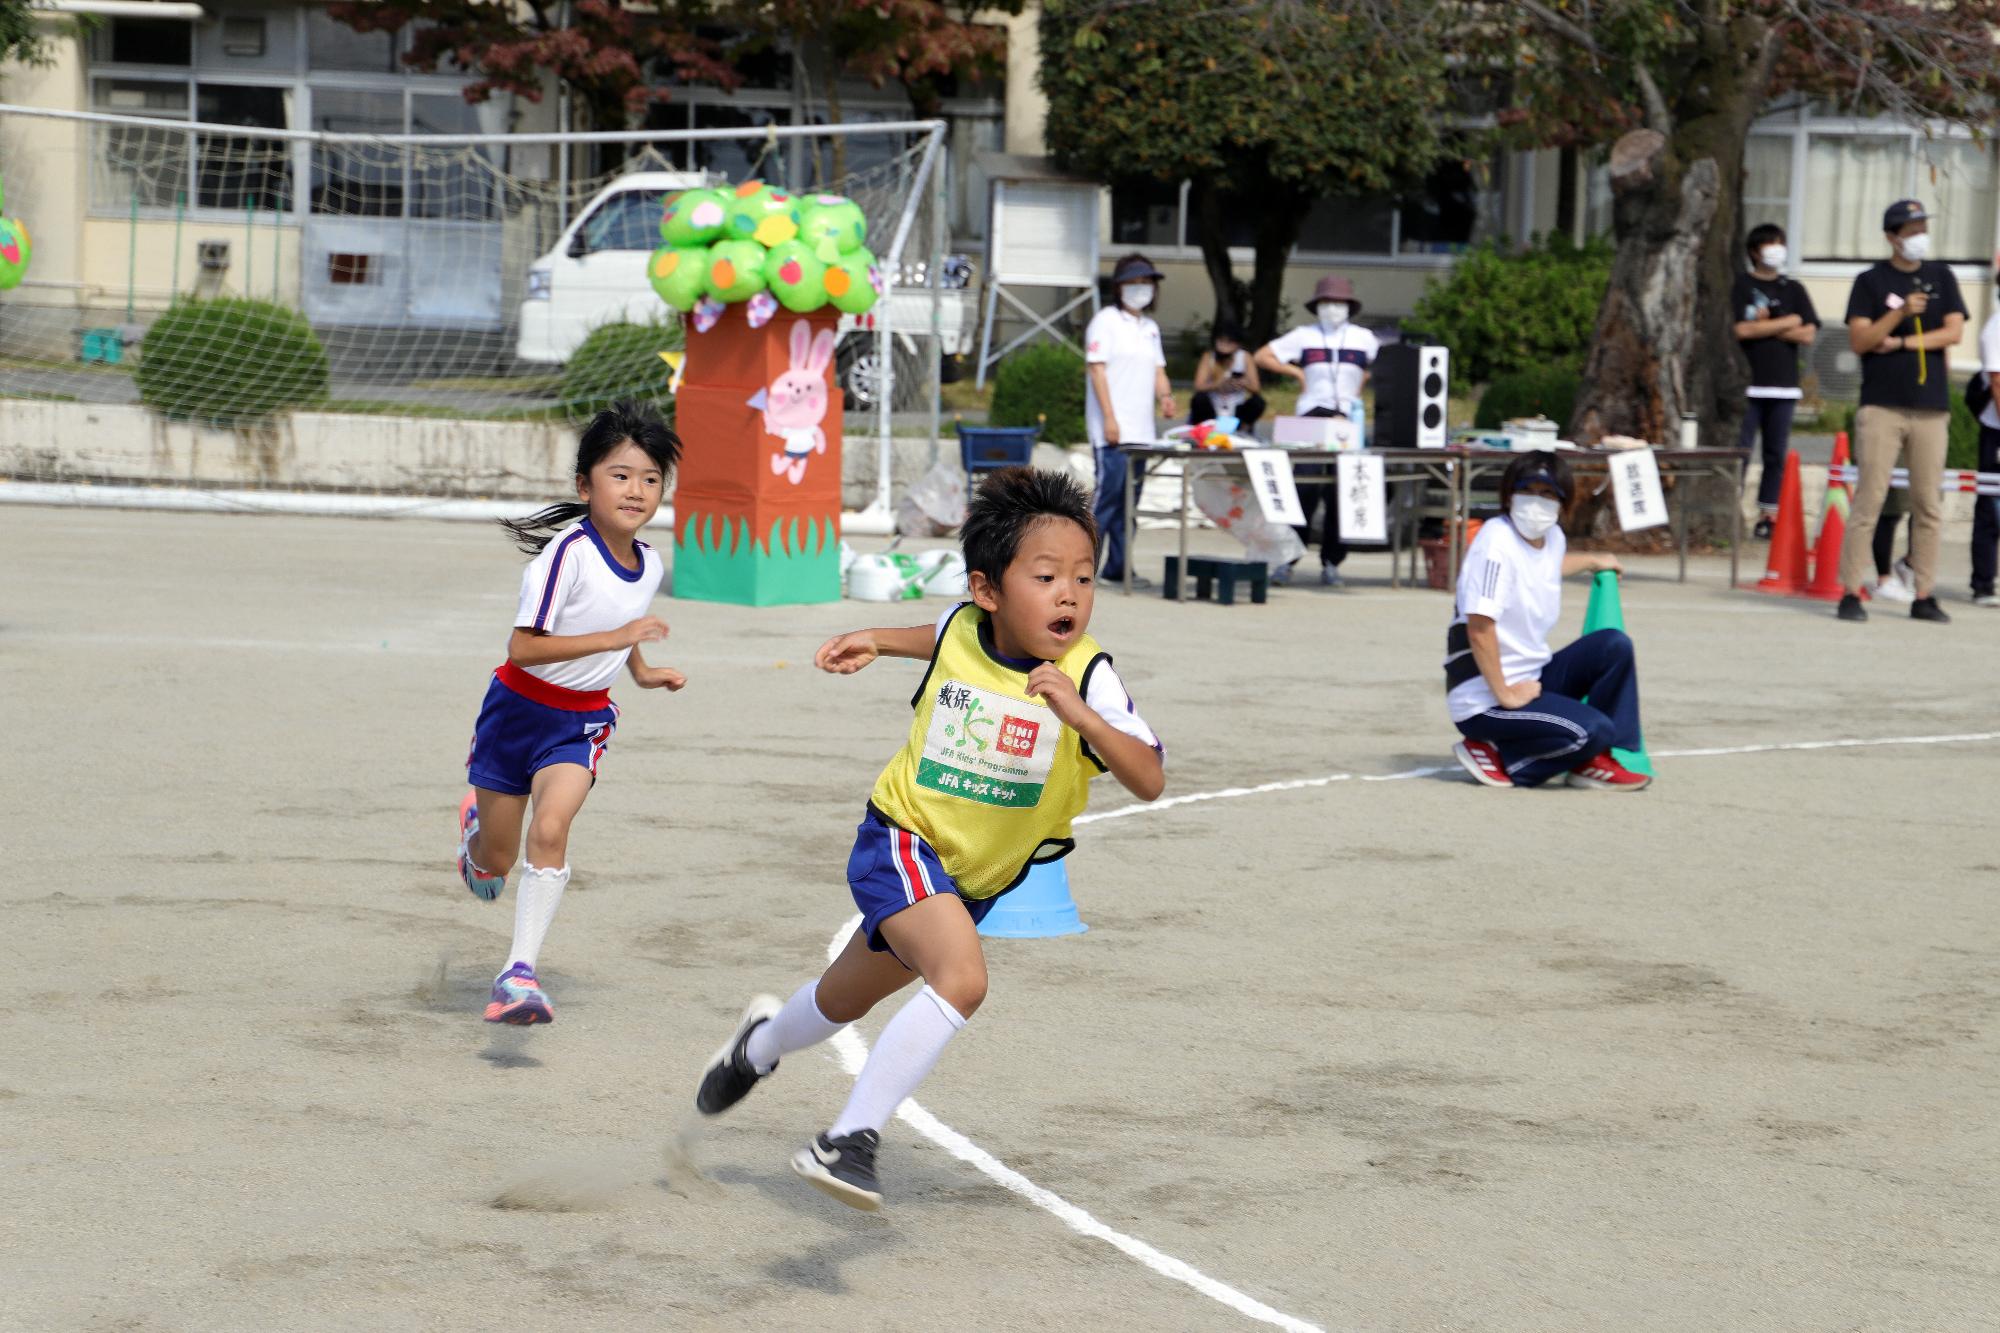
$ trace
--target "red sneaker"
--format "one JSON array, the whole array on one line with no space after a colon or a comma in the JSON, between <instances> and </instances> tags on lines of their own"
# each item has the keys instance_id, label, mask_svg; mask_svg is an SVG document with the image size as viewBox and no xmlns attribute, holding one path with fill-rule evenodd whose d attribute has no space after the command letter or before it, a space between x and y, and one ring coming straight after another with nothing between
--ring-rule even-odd
<instances>
[{"instance_id":1,"label":"red sneaker","mask_svg":"<svg viewBox=\"0 0 2000 1333\"><path fill-rule=\"evenodd\" d=\"M1652 777L1631 771L1618 762L1610 751L1606 751L1570 772L1566 779L1569 786L1612 791L1638 791L1650 785Z\"/></svg>"},{"instance_id":2,"label":"red sneaker","mask_svg":"<svg viewBox=\"0 0 2000 1333\"><path fill-rule=\"evenodd\" d=\"M1453 745L1453 755L1476 781L1489 787L1510 788L1515 785L1505 771L1497 747L1485 741L1466 740Z\"/></svg>"}]
</instances>

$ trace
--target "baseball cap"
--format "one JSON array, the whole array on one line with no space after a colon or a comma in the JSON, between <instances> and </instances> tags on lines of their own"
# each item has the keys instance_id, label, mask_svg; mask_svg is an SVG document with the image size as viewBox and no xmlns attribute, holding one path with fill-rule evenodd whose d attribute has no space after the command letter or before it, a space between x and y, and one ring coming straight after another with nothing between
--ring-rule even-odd
<instances>
[{"instance_id":1,"label":"baseball cap","mask_svg":"<svg viewBox=\"0 0 2000 1333\"><path fill-rule=\"evenodd\" d=\"M1558 477L1552 468L1542 463L1538 462L1531 465L1516 479L1515 486L1517 491L1524 489L1529 485L1539 483L1547 486L1558 494L1565 501L1570 498L1569 489Z\"/></svg>"},{"instance_id":2,"label":"baseball cap","mask_svg":"<svg viewBox=\"0 0 2000 1333\"><path fill-rule=\"evenodd\" d=\"M1883 219L1883 231L1893 233L1913 222L1929 220L1931 216L1920 201L1913 199L1904 199L1893 203L1885 212Z\"/></svg>"}]
</instances>

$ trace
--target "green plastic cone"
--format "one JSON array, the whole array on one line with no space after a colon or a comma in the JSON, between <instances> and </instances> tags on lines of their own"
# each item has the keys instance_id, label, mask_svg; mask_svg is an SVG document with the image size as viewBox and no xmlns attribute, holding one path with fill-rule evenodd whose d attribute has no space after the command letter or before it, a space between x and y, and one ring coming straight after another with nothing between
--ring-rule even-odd
<instances>
[{"instance_id":1,"label":"green plastic cone","mask_svg":"<svg viewBox=\"0 0 2000 1333\"><path fill-rule=\"evenodd\" d=\"M1626 631L1617 572L1605 570L1595 573L1582 628L1584 636L1605 628ZM1630 771L1655 777L1655 771L1644 749L1643 738L1639 750L1630 750L1614 747L1612 752L1615 759Z\"/></svg>"}]
</instances>

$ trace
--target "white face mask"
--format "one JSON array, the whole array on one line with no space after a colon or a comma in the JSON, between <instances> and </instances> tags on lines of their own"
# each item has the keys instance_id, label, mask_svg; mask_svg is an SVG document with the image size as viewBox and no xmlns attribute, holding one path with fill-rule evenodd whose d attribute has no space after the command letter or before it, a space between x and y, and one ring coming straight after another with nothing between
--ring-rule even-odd
<instances>
[{"instance_id":1,"label":"white face mask","mask_svg":"<svg viewBox=\"0 0 2000 1333\"><path fill-rule=\"evenodd\" d=\"M1759 250L1758 259L1762 267L1776 271L1782 267L1788 256L1787 248L1782 245L1769 245Z\"/></svg>"},{"instance_id":2,"label":"white face mask","mask_svg":"<svg viewBox=\"0 0 2000 1333\"><path fill-rule=\"evenodd\" d=\"M1119 292L1120 303L1125 309L1133 311L1143 310L1151 304L1153 299L1153 287L1146 283L1129 283L1121 285Z\"/></svg>"},{"instance_id":3,"label":"white face mask","mask_svg":"<svg viewBox=\"0 0 2000 1333\"><path fill-rule=\"evenodd\" d=\"M1552 498L1518 493L1511 500L1509 515L1512 525L1523 538L1531 542L1541 540L1557 522L1561 511L1560 502Z\"/></svg>"},{"instance_id":4,"label":"white face mask","mask_svg":"<svg viewBox=\"0 0 2000 1333\"><path fill-rule=\"evenodd\" d=\"M1338 329L1347 324L1350 314L1350 308L1345 302L1323 301L1317 307L1317 319L1321 328L1330 332Z\"/></svg>"},{"instance_id":5,"label":"white face mask","mask_svg":"<svg viewBox=\"0 0 2000 1333\"><path fill-rule=\"evenodd\" d=\"M1898 244L1905 259L1915 262L1922 262L1927 259L1930 253L1930 237L1927 232L1901 238Z\"/></svg>"}]
</instances>

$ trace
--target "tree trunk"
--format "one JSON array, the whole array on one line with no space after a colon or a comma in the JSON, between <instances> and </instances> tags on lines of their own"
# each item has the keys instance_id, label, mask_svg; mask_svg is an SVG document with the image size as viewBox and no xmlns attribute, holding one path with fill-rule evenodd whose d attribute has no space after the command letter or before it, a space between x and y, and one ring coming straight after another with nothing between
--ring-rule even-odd
<instances>
[{"instance_id":1,"label":"tree trunk","mask_svg":"<svg viewBox=\"0 0 2000 1333\"><path fill-rule=\"evenodd\" d=\"M1214 314L1217 320L1226 319L1241 326L1245 313L1239 306L1237 284L1228 251L1227 234L1224 220L1230 201L1221 192L1197 186L1191 191L1197 240L1212 289Z\"/></svg>"},{"instance_id":2,"label":"tree trunk","mask_svg":"<svg viewBox=\"0 0 2000 1333\"><path fill-rule=\"evenodd\" d=\"M1279 310L1282 303L1284 274L1308 205L1307 199L1296 190L1272 182L1263 192L1251 197L1257 214L1254 235L1254 267L1246 332L1249 347L1260 347L1276 335Z\"/></svg>"}]
</instances>

